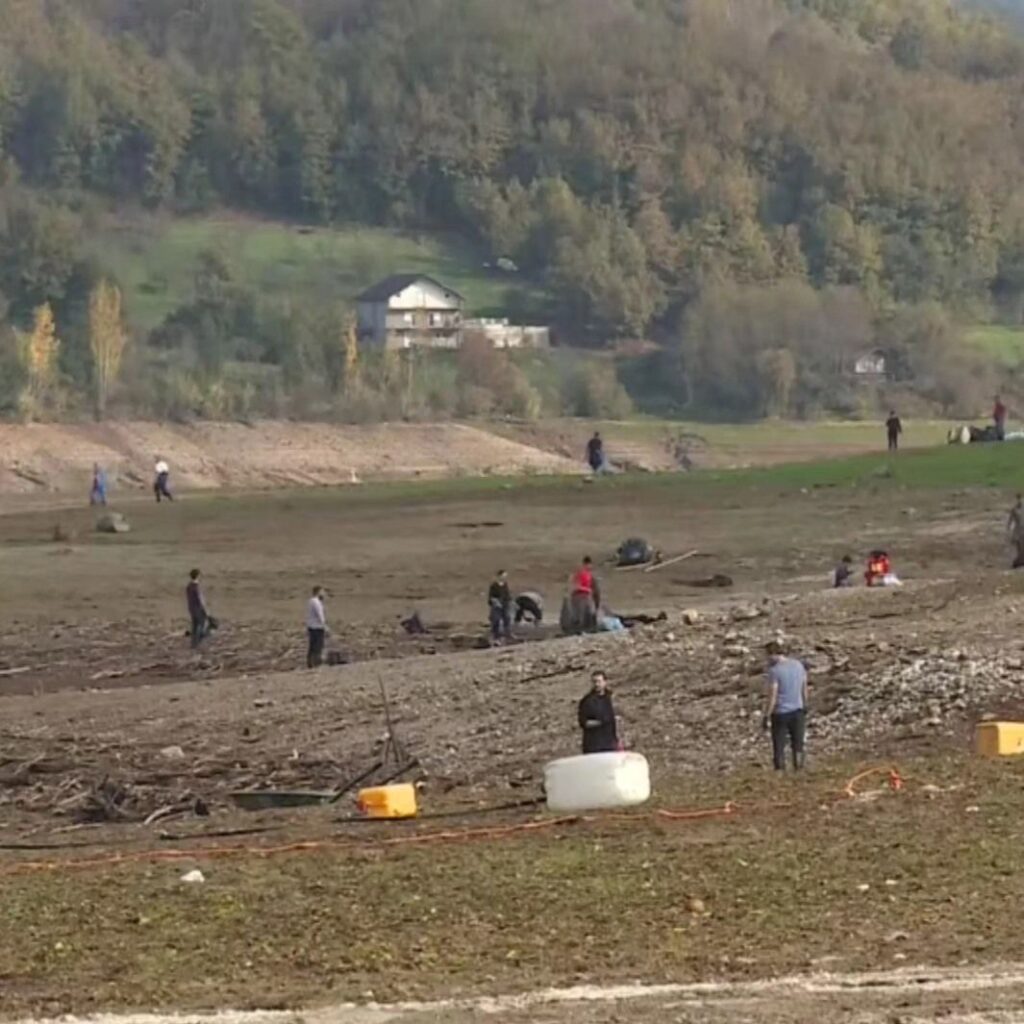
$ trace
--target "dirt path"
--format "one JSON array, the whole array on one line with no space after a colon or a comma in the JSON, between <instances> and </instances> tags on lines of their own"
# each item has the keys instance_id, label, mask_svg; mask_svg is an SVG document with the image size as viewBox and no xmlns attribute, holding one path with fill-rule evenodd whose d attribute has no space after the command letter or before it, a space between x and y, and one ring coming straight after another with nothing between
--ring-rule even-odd
<instances>
[{"instance_id":1,"label":"dirt path","mask_svg":"<svg viewBox=\"0 0 1024 1024\"><path fill-rule=\"evenodd\" d=\"M188 1024L475 1024L481 1020L497 1024L658 1024L670 1020L677 1024L732 1024L757 1021L772 1024L812 1024L824 1020L838 1024L923 1024L934 1021L946 1024L1019 1024L1024 1021L1024 967L1010 965L985 969L949 969L910 968L886 972L798 976L746 983L631 985L603 988L596 986L544 990L503 997L389 1005L344 1005L299 1011L221 1011L215 1014L188 1013ZM14 1024L181 1024L181 1015L136 1013L60 1018L58 1022L30 1018Z\"/></svg>"}]
</instances>

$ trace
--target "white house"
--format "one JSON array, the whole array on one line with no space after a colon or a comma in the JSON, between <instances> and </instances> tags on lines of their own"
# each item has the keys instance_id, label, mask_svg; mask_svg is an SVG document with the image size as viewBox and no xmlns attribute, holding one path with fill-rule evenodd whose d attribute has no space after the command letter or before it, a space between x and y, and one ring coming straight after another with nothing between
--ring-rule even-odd
<instances>
[{"instance_id":1,"label":"white house","mask_svg":"<svg viewBox=\"0 0 1024 1024\"><path fill-rule=\"evenodd\" d=\"M866 378L881 378L886 376L886 359L885 352L879 349L875 349L859 356L854 363L854 374L859 377Z\"/></svg>"},{"instance_id":2,"label":"white house","mask_svg":"<svg viewBox=\"0 0 1024 1024\"><path fill-rule=\"evenodd\" d=\"M464 299L460 294L426 275L398 274L389 277L370 287L356 298L359 336L361 343L389 349L406 349L418 346L432 348L456 348L460 346Z\"/></svg>"}]
</instances>

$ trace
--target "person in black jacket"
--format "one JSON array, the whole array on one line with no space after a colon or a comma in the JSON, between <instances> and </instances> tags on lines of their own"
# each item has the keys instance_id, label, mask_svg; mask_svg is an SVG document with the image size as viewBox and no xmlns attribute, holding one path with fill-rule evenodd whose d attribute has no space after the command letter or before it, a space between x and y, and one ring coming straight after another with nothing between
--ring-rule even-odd
<instances>
[{"instance_id":1,"label":"person in black jacket","mask_svg":"<svg viewBox=\"0 0 1024 1024\"><path fill-rule=\"evenodd\" d=\"M511 638L511 619L512 597L505 570L499 570L488 591L488 599L491 636L493 642Z\"/></svg>"},{"instance_id":2,"label":"person in black jacket","mask_svg":"<svg viewBox=\"0 0 1024 1024\"><path fill-rule=\"evenodd\" d=\"M190 636L193 649L198 648L209 632L210 626L210 618L202 591L200 581L201 574L199 569L192 569L189 575L189 582L186 588L186 600L190 621Z\"/></svg>"},{"instance_id":3,"label":"person in black jacket","mask_svg":"<svg viewBox=\"0 0 1024 1024\"><path fill-rule=\"evenodd\" d=\"M887 433L888 451L897 451L899 447L899 439L903 431L901 420L894 410L891 410L885 424Z\"/></svg>"},{"instance_id":4,"label":"person in black jacket","mask_svg":"<svg viewBox=\"0 0 1024 1024\"><path fill-rule=\"evenodd\" d=\"M616 719L611 693L604 672L598 671L592 674L592 689L580 701L578 711L579 725L583 734L582 750L584 754L611 752L619 749Z\"/></svg>"}]
</instances>

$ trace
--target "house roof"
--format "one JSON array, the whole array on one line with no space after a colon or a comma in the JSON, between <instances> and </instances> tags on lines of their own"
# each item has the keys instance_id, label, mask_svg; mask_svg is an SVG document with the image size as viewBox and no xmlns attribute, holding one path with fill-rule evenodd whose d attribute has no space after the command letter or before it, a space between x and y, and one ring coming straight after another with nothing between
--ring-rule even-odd
<instances>
[{"instance_id":1,"label":"house roof","mask_svg":"<svg viewBox=\"0 0 1024 1024\"><path fill-rule=\"evenodd\" d=\"M461 300L465 301L463 296L452 288L443 284L430 276L421 274L394 274L372 285L356 297L356 301L369 302L377 302L386 301L417 282L427 282Z\"/></svg>"}]
</instances>

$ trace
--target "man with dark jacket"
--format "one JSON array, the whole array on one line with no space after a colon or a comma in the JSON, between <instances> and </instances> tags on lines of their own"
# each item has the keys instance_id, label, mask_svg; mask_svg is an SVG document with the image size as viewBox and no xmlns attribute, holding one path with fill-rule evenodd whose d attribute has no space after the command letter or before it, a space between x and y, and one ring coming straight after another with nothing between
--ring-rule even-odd
<instances>
[{"instance_id":1,"label":"man with dark jacket","mask_svg":"<svg viewBox=\"0 0 1024 1024\"><path fill-rule=\"evenodd\" d=\"M489 617L492 641L497 642L503 638L507 640L511 637L511 617L512 597L505 570L499 570L489 588L488 595Z\"/></svg>"},{"instance_id":2,"label":"man with dark jacket","mask_svg":"<svg viewBox=\"0 0 1024 1024\"><path fill-rule=\"evenodd\" d=\"M524 621L530 622L537 627L542 623L544 606L543 596L537 591L524 591L515 598L516 611L514 620L517 625Z\"/></svg>"},{"instance_id":3,"label":"man with dark jacket","mask_svg":"<svg viewBox=\"0 0 1024 1024\"><path fill-rule=\"evenodd\" d=\"M199 569L193 569L190 573L190 578L186 588L186 600L191 624L190 629L191 645L193 649L198 648L202 641L209 633L210 618L200 584L200 578L201 574Z\"/></svg>"},{"instance_id":4,"label":"man with dark jacket","mask_svg":"<svg viewBox=\"0 0 1024 1024\"><path fill-rule=\"evenodd\" d=\"M605 675L600 670L592 674L592 687L589 693L583 697L578 706L578 721L583 734L582 750L584 754L607 752L613 752L619 749L616 718L612 698Z\"/></svg>"},{"instance_id":5,"label":"man with dark jacket","mask_svg":"<svg viewBox=\"0 0 1024 1024\"><path fill-rule=\"evenodd\" d=\"M894 410L891 410L885 424L887 433L888 447L888 451L897 451L899 446L899 438L903 431L901 420Z\"/></svg>"},{"instance_id":6,"label":"man with dark jacket","mask_svg":"<svg viewBox=\"0 0 1024 1024\"><path fill-rule=\"evenodd\" d=\"M595 432L592 438L588 441L586 451L587 462L593 473L598 474L604 470L605 461L603 443L600 433Z\"/></svg>"}]
</instances>

